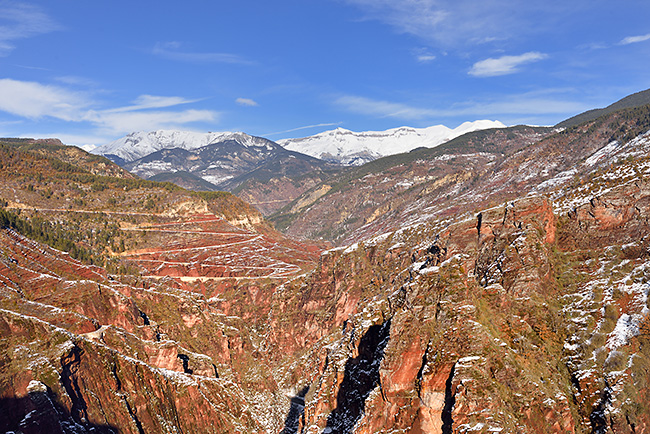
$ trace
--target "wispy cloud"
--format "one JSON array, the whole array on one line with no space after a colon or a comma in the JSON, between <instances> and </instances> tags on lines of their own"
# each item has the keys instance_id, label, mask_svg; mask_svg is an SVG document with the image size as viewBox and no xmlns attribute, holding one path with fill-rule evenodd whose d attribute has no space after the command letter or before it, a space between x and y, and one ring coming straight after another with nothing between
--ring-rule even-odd
<instances>
[{"instance_id":1,"label":"wispy cloud","mask_svg":"<svg viewBox=\"0 0 650 434\"><path fill-rule=\"evenodd\" d=\"M264 136L270 136L282 134L309 129L322 127L337 126L341 125L341 121L337 123L321 123L317 124L298 127L282 131L276 132L266 133L262 135Z\"/></svg>"},{"instance_id":2,"label":"wispy cloud","mask_svg":"<svg viewBox=\"0 0 650 434\"><path fill-rule=\"evenodd\" d=\"M420 54L422 55L418 55L416 58L419 63L429 63L435 60L436 58L436 56L435 55L425 54Z\"/></svg>"},{"instance_id":3,"label":"wispy cloud","mask_svg":"<svg viewBox=\"0 0 650 434\"><path fill-rule=\"evenodd\" d=\"M649 34L636 36L631 36L627 37L622 40L621 39L620 45L627 45L646 41L650 40L650 32Z\"/></svg>"},{"instance_id":4,"label":"wispy cloud","mask_svg":"<svg viewBox=\"0 0 650 434\"><path fill-rule=\"evenodd\" d=\"M513 116L536 118L557 118L561 120L562 116L576 114L592 107L568 98L562 98L556 90L551 90L501 96L490 99L460 102L448 107L419 107L403 103L385 101L359 96L343 96L335 100L335 104L341 106L350 112L383 118L396 118L411 121L425 121L438 122L442 119L455 118L473 119L486 118L504 120Z\"/></svg>"},{"instance_id":5,"label":"wispy cloud","mask_svg":"<svg viewBox=\"0 0 650 434\"><path fill-rule=\"evenodd\" d=\"M6 1L0 1L0 56L4 57L10 54L15 47L14 41L52 32L61 29L61 26L52 19L41 9L35 6Z\"/></svg>"},{"instance_id":6,"label":"wispy cloud","mask_svg":"<svg viewBox=\"0 0 650 434\"><path fill-rule=\"evenodd\" d=\"M52 118L68 122L82 123L87 122L95 126L99 135L114 135L128 133L132 131L182 127L187 124L199 122L216 122L220 113L210 110L153 110L191 103L197 101L178 97L143 95L137 98L133 105L108 109L96 109L102 101L94 101L90 95L70 90L59 86L45 85L35 82L20 81L9 79L0 79L0 110L19 117L31 119Z\"/></svg>"},{"instance_id":7,"label":"wispy cloud","mask_svg":"<svg viewBox=\"0 0 650 434\"><path fill-rule=\"evenodd\" d=\"M218 117L218 113L208 110L191 110L177 111L115 112L89 112L84 115L84 120L88 120L100 128L100 130L108 133L119 134L145 130L145 131L161 129L177 129L182 127L187 124L199 122L215 122Z\"/></svg>"},{"instance_id":8,"label":"wispy cloud","mask_svg":"<svg viewBox=\"0 0 650 434\"><path fill-rule=\"evenodd\" d=\"M509 0L484 0L480 2L473 0L344 0L348 3L360 8L365 18L384 22L399 32L413 35L436 45L447 47L480 44L487 41L504 40L526 30L525 16L531 7L521 4L514 8Z\"/></svg>"},{"instance_id":9,"label":"wispy cloud","mask_svg":"<svg viewBox=\"0 0 650 434\"><path fill-rule=\"evenodd\" d=\"M521 117L523 116L558 115L575 114L593 108L586 104L571 100L554 98L542 96L533 96L526 94L505 96L495 101L481 101L461 103L454 106L448 113L454 115L500 117L516 115Z\"/></svg>"},{"instance_id":10,"label":"wispy cloud","mask_svg":"<svg viewBox=\"0 0 650 434\"><path fill-rule=\"evenodd\" d=\"M89 78L77 76L61 76L55 78L56 81L67 85L77 86L82 87L89 88L93 88L99 86L98 82Z\"/></svg>"},{"instance_id":11,"label":"wispy cloud","mask_svg":"<svg viewBox=\"0 0 650 434\"><path fill-rule=\"evenodd\" d=\"M246 65L254 65L254 62L236 54L217 52L191 52L181 50L182 46L181 42L167 42L163 43L157 43L152 50L153 54L169 60L194 63L220 63Z\"/></svg>"},{"instance_id":12,"label":"wispy cloud","mask_svg":"<svg viewBox=\"0 0 650 434\"><path fill-rule=\"evenodd\" d=\"M430 52L427 48L419 48L411 50L411 51L418 63L429 63L435 60L436 56Z\"/></svg>"},{"instance_id":13,"label":"wispy cloud","mask_svg":"<svg viewBox=\"0 0 650 434\"><path fill-rule=\"evenodd\" d=\"M173 97L146 95L140 95L133 103L133 105L111 109L105 111L105 113L119 113L150 109L170 107L185 104L193 103L199 101L198 99L194 100L184 99L186 98L171 96Z\"/></svg>"},{"instance_id":14,"label":"wispy cloud","mask_svg":"<svg viewBox=\"0 0 650 434\"><path fill-rule=\"evenodd\" d=\"M442 112L435 110L415 107L405 104L386 101L376 100L364 97L347 95L339 97L335 100L335 104L349 111L384 118L395 118L411 120L416 120L438 116Z\"/></svg>"},{"instance_id":15,"label":"wispy cloud","mask_svg":"<svg viewBox=\"0 0 650 434\"><path fill-rule=\"evenodd\" d=\"M469 74L478 77L486 77L506 75L518 72L521 65L542 60L548 57L546 54L537 52L530 52L515 56L504 56L497 58L490 58L476 62L469 71Z\"/></svg>"},{"instance_id":16,"label":"wispy cloud","mask_svg":"<svg viewBox=\"0 0 650 434\"><path fill-rule=\"evenodd\" d=\"M238 98L234 101L239 105L251 107L255 107L260 105L255 101L251 99L247 98Z\"/></svg>"}]
</instances>

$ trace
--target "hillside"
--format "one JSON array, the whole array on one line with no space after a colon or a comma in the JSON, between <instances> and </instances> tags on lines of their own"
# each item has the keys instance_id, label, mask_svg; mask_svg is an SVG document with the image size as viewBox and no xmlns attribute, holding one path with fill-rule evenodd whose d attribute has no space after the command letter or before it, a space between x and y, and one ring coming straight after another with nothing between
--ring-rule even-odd
<instances>
[{"instance_id":1,"label":"hillside","mask_svg":"<svg viewBox=\"0 0 650 434\"><path fill-rule=\"evenodd\" d=\"M293 236L308 239L324 239L343 245L431 218L442 218L474 211L479 208L492 206L529 194L553 194L556 189L570 187L573 177L585 177L596 168L627 157L624 144L650 126L649 106L612 113L587 123L561 131L538 127L514 127L470 133L433 149L418 149L409 153L378 159L357 169L348 171L315 186L271 218L278 228Z\"/></svg>"},{"instance_id":2,"label":"hillside","mask_svg":"<svg viewBox=\"0 0 650 434\"><path fill-rule=\"evenodd\" d=\"M0 430L17 432L134 433L441 433L650 433L650 159L650 106L618 111L564 130L523 126L474 132L432 149L417 149L333 174L290 205L278 219L293 234L329 238L342 246L321 252L323 245L287 239L265 224L259 212L227 192L189 192L170 184L93 174L53 156L9 145L1 145L0 314ZM102 256L103 263L54 249L68 247L60 239L75 235L74 243Z\"/></svg>"},{"instance_id":3,"label":"hillside","mask_svg":"<svg viewBox=\"0 0 650 434\"><path fill-rule=\"evenodd\" d=\"M173 172L163 172L149 178L149 180L157 182L169 182L188 190L197 191L217 191L219 190L217 186L208 182L197 176L185 171L177 171Z\"/></svg>"},{"instance_id":4,"label":"hillside","mask_svg":"<svg viewBox=\"0 0 650 434\"><path fill-rule=\"evenodd\" d=\"M46 143L46 148L40 143L16 146L13 142L0 143L0 164L3 170L0 174L0 200L6 210L39 227L48 227L74 243L77 249L93 250L96 263L114 270L136 268L128 252L165 250L165 243L171 241L162 237L149 235L156 227L192 225L213 227L212 231L228 234L235 232L255 237L264 234L260 240L278 240L288 246L292 243L270 228L258 211L232 194L224 192L197 192L187 191L170 183L148 181L136 178L104 158L89 154L84 151L59 144ZM192 244L200 232L169 230L178 238L174 241L177 245ZM79 155L80 166L64 162L54 156L67 155L71 152ZM85 168L101 167L104 174L117 173L124 177L93 174ZM200 242L210 243L209 237ZM241 256L241 260L245 262L249 259Z\"/></svg>"},{"instance_id":5,"label":"hillside","mask_svg":"<svg viewBox=\"0 0 650 434\"><path fill-rule=\"evenodd\" d=\"M467 134L435 148L420 148L407 153L381 158L358 168L348 170L317 185L270 218L281 230L301 238L324 239L344 244L421 220L431 216L433 210L437 214L454 204L446 213L453 214L461 208L456 205L460 195L470 193L482 174L487 174L504 163L507 153L514 153L550 134L549 128L513 127L506 129L486 130ZM485 197L485 204L490 200Z\"/></svg>"},{"instance_id":6,"label":"hillside","mask_svg":"<svg viewBox=\"0 0 650 434\"><path fill-rule=\"evenodd\" d=\"M619 110L639 107L650 104L650 89L638 92L628 96L602 109L594 109L577 115L561 122L556 125L557 128L566 128L578 125L585 122L592 121L600 117Z\"/></svg>"},{"instance_id":7,"label":"hillside","mask_svg":"<svg viewBox=\"0 0 650 434\"><path fill-rule=\"evenodd\" d=\"M157 131L149 133L135 133L94 150L111 158L135 175L147 179L168 181L185 188L200 191L222 190L234 192L266 215L272 214L301 194L312 185L321 181L339 167L306 155L288 150L269 140L240 133L214 133L202 134L178 131Z\"/></svg>"}]
</instances>

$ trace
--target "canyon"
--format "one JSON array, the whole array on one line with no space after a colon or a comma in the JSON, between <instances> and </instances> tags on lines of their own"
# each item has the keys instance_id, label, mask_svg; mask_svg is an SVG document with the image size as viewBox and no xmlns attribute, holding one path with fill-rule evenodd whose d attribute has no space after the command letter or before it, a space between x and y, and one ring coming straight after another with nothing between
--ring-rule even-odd
<instances>
[{"instance_id":1,"label":"canyon","mask_svg":"<svg viewBox=\"0 0 650 434\"><path fill-rule=\"evenodd\" d=\"M28 433L439 433L650 433L650 235L650 105L602 113L594 119L559 128L522 126L474 131L437 146L376 159L364 165L330 172L324 169L284 204L264 214L230 192L190 192L170 183L141 180L107 159L50 140L0 139L0 409L0 431Z\"/></svg>"}]
</instances>

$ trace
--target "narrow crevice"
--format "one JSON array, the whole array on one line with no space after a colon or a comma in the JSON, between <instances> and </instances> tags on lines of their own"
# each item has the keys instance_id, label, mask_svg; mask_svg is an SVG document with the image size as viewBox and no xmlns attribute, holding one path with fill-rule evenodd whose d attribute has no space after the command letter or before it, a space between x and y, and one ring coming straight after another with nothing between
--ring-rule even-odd
<instances>
[{"instance_id":1,"label":"narrow crevice","mask_svg":"<svg viewBox=\"0 0 650 434\"><path fill-rule=\"evenodd\" d=\"M429 342L425 351L423 354L422 359L421 366L418 372L416 377L417 381L417 388L418 396L421 398L420 394L422 385L421 384L424 373L424 371L428 362L428 355L430 347L430 342Z\"/></svg>"},{"instance_id":2,"label":"narrow crevice","mask_svg":"<svg viewBox=\"0 0 650 434\"><path fill-rule=\"evenodd\" d=\"M441 417L442 421L442 434L451 434L453 431L453 421L452 414L453 408L456 402L455 394L452 388L453 380L455 373L455 363L451 369L450 373L445 385L445 392L444 405Z\"/></svg>"},{"instance_id":3,"label":"narrow crevice","mask_svg":"<svg viewBox=\"0 0 650 434\"><path fill-rule=\"evenodd\" d=\"M589 417L594 434L603 434L608 432L609 425L606 414L606 408L611 402L611 388L606 378L605 380L605 386L602 391L599 401L593 408L589 416Z\"/></svg>"},{"instance_id":4,"label":"narrow crevice","mask_svg":"<svg viewBox=\"0 0 650 434\"><path fill-rule=\"evenodd\" d=\"M150 321L148 317L145 312L142 311L138 309L140 317L142 318L145 326L149 326L150 325Z\"/></svg>"},{"instance_id":5,"label":"narrow crevice","mask_svg":"<svg viewBox=\"0 0 650 434\"><path fill-rule=\"evenodd\" d=\"M115 379L116 383L117 392L121 392L122 386L121 380L119 378L117 374L117 365L115 364L114 363L111 367L111 371Z\"/></svg>"},{"instance_id":6,"label":"narrow crevice","mask_svg":"<svg viewBox=\"0 0 650 434\"><path fill-rule=\"evenodd\" d=\"M636 424L630 420L629 415L626 415L626 421L631 430L633 434L636 434Z\"/></svg>"},{"instance_id":7,"label":"narrow crevice","mask_svg":"<svg viewBox=\"0 0 650 434\"><path fill-rule=\"evenodd\" d=\"M124 399L125 404L128 412L135 424L138 430L139 434L145 434L142 424L139 420L135 412L131 407L127 399Z\"/></svg>"},{"instance_id":8,"label":"narrow crevice","mask_svg":"<svg viewBox=\"0 0 650 434\"><path fill-rule=\"evenodd\" d=\"M480 241L481 232L482 222L482 213L479 213L477 216L477 224L476 226L478 234L478 240Z\"/></svg>"},{"instance_id":9,"label":"narrow crevice","mask_svg":"<svg viewBox=\"0 0 650 434\"><path fill-rule=\"evenodd\" d=\"M391 318L382 324L371 326L360 340L358 347L358 356L347 360L345 366L344 377L338 391L335 408L328 417L326 428L330 434L344 434L351 433L354 427L364 414L366 400L370 394L380 383L379 369L384 356L385 349L390 339Z\"/></svg>"},{"instance_id":10,"label":"narrow crevice","mask_svg":"<svg viewBox=\"0 0 650 434\"><path fill-rule=\"evenodd\" d=\"M77 381L77 374L83 352L80 348L74 345L69 353L61 358L62 371L61 374L61 380L68 395L72 403L71 414L72 418L79 423L86 423L87 419L87 405L84 399L80 388Z\"/></svg>"},{"instance_id":11,"label":"narrow crevice","mask_svg":"<svg viewBox=\"0 0 650 434\"><path fill-rule=\"evenodd\" d=\"M177 358L181 359L183 367L184 373L189 374L193 374L193 370L189 367L189 358L187 355L178 353Z\"/></svg>"}]
</instances>

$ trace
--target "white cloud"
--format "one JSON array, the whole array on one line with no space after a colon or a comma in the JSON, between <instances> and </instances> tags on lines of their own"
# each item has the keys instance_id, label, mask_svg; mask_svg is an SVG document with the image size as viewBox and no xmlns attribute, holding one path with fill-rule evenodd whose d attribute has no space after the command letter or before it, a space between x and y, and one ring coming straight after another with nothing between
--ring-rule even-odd
<instances>
[{"instance_id":1,"label":"white cloud","mask_svg":"<svg viewBox=\"0 0 650 434\"><path fill-rule=\"evenodd\" d=\"M436 59L436 55L422 54L416 57L417 61L421 63L429 63Z\"/></svg>"},{"instance_id":2,"label":"white cloud","mask_svg":"<svg viewBox=\"0 0 650 434\"><path fill-rule=\"evenodd\" d=\"M104 131L113 134L118 134L129 133L135 131L143 131L163 129L178 129L189 123L202 122L212 122L216 121L218 117L218 113L208 110L187 110L183 111L160 111L116 112L87 112L85 119L100 127L100 131Z\"/></svg>"},{"instance_id":3,"label":"white cloud","mask_svg":"<svg viewBox=\"0 0 650 434\"><path fill-rule=\"evenodd\" d=\"M502 46L505 41L512 43L525 43L528 38L551 33L555 34L572 22L579 23L585 19L585 12L594 8L593 0L558 0L536 1L486 0L341 0L360 9L362 19L378 21L388 25L398 32L412 35L433 46L446 49L463 49L463 55L467 47L475 47L489 43L497 43Z\"/></svg>"},{"instance_id":4,"label":"white cloud","mask_svg":"<svg viewBox=\"0 0 650 434\"><path fill-rule=\"evenodd\" d=\"M215 122L218 118L220 113L210 110L199 110L191 109L180 111L154 111L150 109L160 109L195 102L181 97L173 97L142 95L134 101L134 105L102 110L94 108L100 103L91 99L89 95L71 91L65 88L33 82L20 81L9 79L0 79L0 110L23 118L38 119L47 117L69 122L88 122L98 129L97 134L104 135L116 135L141 130L149 130L171 128L180 128L186 124L198 122Z\"/></svg>"},{"instance_id":5,"label":"white cloud","mask_svg":"<svg viewBox=\"0 0 650 434\"><path fill-rule=\"evenodd\" d=\"M637 36L630 36L623 39L620 43L621 45L625 45L642 42L650 40L650 32L649 34Z\"/></svg>"},{"instance_id":6,"label":"white cloud","mask_svg":"<svg viewBox=\"0 0 650 434\"><path fill-rule=\"evenodd\" d=\"M35 6L10 2L0 2L0 56L7 56L15 47L12 41L31 37L59 30L61 27L39 8Z\"/></svg>"},{"instance_id":7,"label":"white cloud","mask_svg":"<svg viewBox=\"0 0 650 434\"><path fill-rule=\"evenodd\" d=\"M107 143L115 139L111 136L96 135L92 134L87 135L83 134L72 134L68 132L49 132L45 133L39 132L37 133L29 133L21 135L21 137L34 138L57 138L64 144L76 146L88 151L95 148L97 144Z\"/></svg>"},{"instance_id":8,"label":"white cloud","mask_svg":"<svg viewBox=\"0 0 650 434\"><path fill-rule=\"evenodd\" d=\"M25 118L36 119L47 116L67 121L79 121L84 108L92 104L85 95L67 90L56 86L43 85L35 82L20 81L9 79L0 79L0 110Z\"/></svg>"},{"instance_id":9,"label":"white cloud","mask_svg":"<svg viewBox=\"0 0 650 434\"><path fill-rule=\"evenodd\" d=\"M224 63L229 64L252 65L256 63L238 55L229 53L211 52L189 52L180 50L182 44L178 42L168 42L166 43L157 43L152 50L153 54L169 60L194 63Z\"/></svg>"},{"instance_id":10,"label":"white cloud","mask_svg":"<svg viewBox=\"0 0 650 434\"><path fill-rule=\"evenodd\" d=\"M104 112L109 113L116 113L150 109L157 108L164 108L178 105L192 103L200 100L190 100L180 97L170 97L147 95L141 95L135 100L133 105L107 110Z\"/></svg>"},{"instance_id":11,"label":"white cloud","mask_svg":"<svg viewBox=\"0 0 650 434\"><path fill-rule=\"evenodd\" d=\"M259 106L259 104L255 101L251 99L247 98L237 98L235 102L240 105L252 107Z\"/></svg>"},{"instance_id":12,"label":"white cloud","mask_svg":"<svg viewBox=\"0 0 650 434\"><path fill-rule=\"evenodd\" d=\"M505 75L515 73L519 71L518 67L525 64L541 60L549 57L545 54L537 52L529 52L516 56L504 56L497 58L489 58L475 63L469 72L470 75L481 77L487 77Z\"/></svg>"},{"instance_id":13,"label":"white cloud","mask_svg":"<svg viewBox=\"0 0 650 434\"><path fill-rule=\"evenodd\" d=\"M341 106L347 110L353 112L385 118L389 117L414 120L439 116L441 112L434 110L414 107L404 104L385 101L374 100L369 98L357 96L351 96L349 95L340 97L335 100L335 104Z\"/></svg>"}]
</instances>

